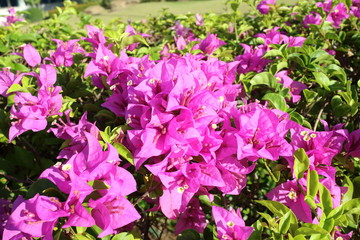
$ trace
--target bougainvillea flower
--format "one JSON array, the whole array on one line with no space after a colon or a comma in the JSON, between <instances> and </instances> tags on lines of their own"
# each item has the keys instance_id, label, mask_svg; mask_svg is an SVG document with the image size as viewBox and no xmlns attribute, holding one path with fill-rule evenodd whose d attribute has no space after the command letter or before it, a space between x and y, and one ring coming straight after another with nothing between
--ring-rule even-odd
<instances>
[{"instance_id":1,"label":"bougainvillea flower","mask_svg":"<svg viewBox=\"0 0 360 240\"><path fill-rule=\"evenodd\" d=\"M216 34L209 34L208 36L197 45L195 45L193 49L199 49L205 54L211 55L213 52L222 46L226 44L226 43L218 38Z\"/></svg>"},{"instance_id":2,"label":"bougainvillea flower","mask_svg":"<svg viewBox=\"0 0 360 240\"><path fill-rule=\"evenodd\" d=\"M5 96L3 97L8 97L10 94L11 93L7 94L8 89L14 84L19 84L24 74L15 74L11 72L9 68L3 68L2 72L1 70L0 73L0 95Z\"/></svg>"},{"instance_id":3,"label":"bougainvillea flower","mask_svg":"<svg viewBox=\"0 0 360 240\"><path fill-rule=\"evenodd\" d=\"M305 84L297 81L292 80L288 75L288 71L286 70L282 71L281 71L276 74L275 77L277 77L281 80L279 81L285 88L289 88L292 100L293 104L294 103L298 102L301 98L301 94L302 90L306 89L307 87Z\"/></svg>"},{"instance_id":4,"label":"bougainvillea flower","mask_svg":"<svg viewBox=\"0 0 360 240\"><path fill-rule=\"evenodd\" d=\"M94 26L88 25L86 25L88 33L88 38L84 37L81 39L85 40L89 42L93 45L95 51L97 49L99 45L106 45L106 38L108 38L104 36L104 31Z\"/></svg>"},{"instance_id":5,"label":"bougainvillea flower","mask_svg":"<svg viewBox=\"0 0 360 240\"><path fill-rule=\"evenodd\" d=\"M180 216L176 224L175 230L175 234L177 235L181 233L183 231L187 229L193 229L200 233L203 233L205 228L206 228L206 221L205 214L201 208L199 200L195 198L190 201L190 202L186 209Z\"/></svg>"},{"instance_id":6,"label":"bougainvillea flower","mask_svg":"<svg viewBox=\"0 0 360 240\"><path fill-rule=\"evenodd\" d=\"M216 167L210 164L196 163L186 163L181 170L179 170L172 172L162 172L158 174L158 178L159 177L163 185L163 194L160 198L160 204L162 211L167 217L171 219L175 219L181 213L185 211L186 207L191 199L194 195L199 189L201 185L208 186L214 186L223 187L225 184L222 179L220 173Z\"/></svg>"},{"instance_id":7,"label":"bougainvillea flower","mask_svg":"<svg viewBox=\"0 0 360 240\"><path fill-rule=\"evenodd\" d=\"M309 28L309 24L320 25L322 21L322 18L320 14L316 12L313 12L313 10L310 14L306 15L303 21L303 24L305 28Z\"/></svg>"},{"instance_id":8,"label":"bougainvillea flower","mask_svg":"<svg viewBox=\"0 0 360 240\"><path fill-rule=\"evenodd\" d=\"M245 222L243 220L240 211L240 207L236 212L233 208L229 211L221 207L216 206L212 206L212 211L215 221L217 229L217 236L219 239L236 240L247 240L250 236L254 230L252 227L245 226Z\"/></svg>"},{"instance_id":9,"label":"bougainvillea flower","mask_svg":"<svg viewBox=\"0 0 360 240\"><path fill-rule=\"evenodd\" d=\"M263 57L267 50L267 47L264 45L260 45L256 47L249 46L245 44L241 44L244 49L245 50L243 54L235 57L234 60L238 62L237 72L240 74L242 73L245 74L252 71L255 72L261 72L264 68L271 60L263 58Z\"/></svg>"},{"instance_id":10,"label":"bougainvillea flower","mask_svg":"<svg viewBox=\"0 0 360 240\"><path fill-rule=\"evenodd\" d=\"M52 240L52 232L55 225L60 217L64 217L69 214L63 209L63 203L59 202L57 198L51 197L41 196L38 194L32 198L21 203L14 209L9 218L5 226L4 235L3 234L4 239L11 239L14 237L18 238L20 236L25 236L29 235L33 237L43 237L47 240Z\"/></svg>"},{"instance_id":11,"label":"bougainvillea flower","mask_svg":"<svg viewBox=\"0 0 360 240\"><path fill-rule=\"evenodd\" d=\"M331 1L333 0L326 0L323 2L317 2L316 5L318 7L323 8L323 10L327 13L329 13L331 11L333 2Z\"/></svg>"},{"instance_id":12,"label":"bougainvillea flower","mask_svg":"<svg viewBox=\"0 0 360 240\"><path fill-rule=\"evenodd\" d=\"M345 234L340 232L341 231L336 230L338 231L335 231L334 235L334 239L337 240L350 240L352 239L353 231L349 231L351 232Z\"/></svg>"},{"instance_id":13,"label":"bougainvillea flower","mask_svg":"<svg viewBox=\"0 0 360 240\"><path fill-rule=\"evenodd\" d=\"M290 130L292 138L291 144L295 149L299 148L303 148L309 158L310 162L310 169L317 170L319 174L330 177L335 181L335 169L331 165L332 160L334 156L341 152L344 141L347 139L347 131L342 129L337 129L326 131L321 131L315 132L309 129L301 127L295 127ZM294 159L291 157L287 159L292 168Z\"/></svg>"},{"instance_id":14,"label":"bougainvillea flower","mask_svg":"<svg viewBox=\"0 0 360 240\"><path fill-rule=\"evenodd\" d=\"M313 222L312 221L312 216L310 207L304 200L305 196L300 189L296 180L288 180L288 181L279 185L266 194L266 195L270 200L279 202L285 205L291 209L299 220L309 223ZM302 180L301 185L304 190L306 190L306 184Z\"/></svg>"},{"instance_id":15,"label":"bougainvillea flower","mask_svg":"<svg viewBox=\"0 0 360 240\"><path fill-rule=\"evenodd\" d=\"M4 199L0 199L0 237L1 235L2 237L5 226L5 225L8 219L10 214L11 214L11 202L8 200Z\"/></svg>"},{"instance_id":16,"label":"bougainvillea flower","mask_svg":"<svg viewBox=\"0 0 360 240\"><path fill-rule=\"evenodd\" d=\"M267 46L271 44L288 44L288 47L297 47L297 46L301 47L306 39L305 37L295 37L291 36L289 37L286 35L278 31L281 28L277 27L274 27L274 28L263 31L266 33L260 33L255 35L255 37L260 37L264 39L264 44Z\"/></svg>"},{"instance_id":17,"label":"bougainvillea flower","mask_svg":"<svg viewBox=\"0 0 360 240\"><path fill-rule=\"evenodd\" d=\"M357 129L349 134L349 136L345 145L345 149L348 156L357 157L359 158L360 156L360 129Z\"/></svg>"},{"instance_id":18,"label":"bougainvillea flower","mask_svg":"<svg viewBox=\"0 0 360 240\"><path fill-rule=\"evenodd\" d=\"M346 12L348 11L345 4L343 3L338 3L340 4L336 5L326 19L326 21L331 22L334 28L340 28L340 24L341 24L343 20L349 18L350 15Z\"/></svg>"},{"instance_id":19,"label":"bougainvillea flower","mask_svg":"<svg viewBox=\"0 0 360 240\"><path fill-rule=\"evenodd\" d=\"M257 6L257 10L262 14L268 14L270 9L270 5L274 5L275 4L275 0L264 0L260 2Z\"/></svg>"},{"instance_id":20,"label":"bougainvillea flower","mask_svg":"<svg viewBox=\"0 0 360 240\"><path fill-rule=\"evenodd\" d=\"M20 22L24 21L24 19L20 17L18 17L16 16L16 12L14 8L12 7L11 6L8 10L9 14L8 16L5 16L6 21L2 22L2 25L5 26L9 26L15 23L16 22Z\"/></svg>"},{"instance_id":21,"label":"bougainvillea flower","mask_svg":"<svg viewBox=\"0 0 360 240\"><path fill-rule=\"evenodd\" d=\"M126 33L130 34L127 36L138 35L139 35L143 37L150 37L150 35L148 34L136 32L136 31L131 25L127 25L125 29L125 33ZM132 44L127 46L126 49L129 51L133 51L140 43L134 43Z\"/></svg>"},{"instance_id":22,"label":"bougainvillea flower","mask_svg":"<svg viewBox=\"0 0 360 240\"><path fill-rule=\"evenodd\" d=\"M352 2L352 6L350 6L350 14L354 15L355 17L360 18L360 1L358 0L353 0Z\"/></svg>"},{"instance_id":23,"label":"bougainvillea flower","mask_svg":"<svg viewBox=\"0 0 360 240\"><path fill-rule=\"evenodd\" d=\"M199 14L195 14L195 18L196 20L195 24L198 26L203 26L204 24L204 22L202 16Z\"/></svg>"},{"instance_id":24,"label":"bougainvillea flower","mask_svg":"<svg viewBox=\"0 0 360 240\"><path fill-rule=\"evenodd\" d=\"M77 53L84 54L86 53L84 49L77 43L80 39L69 40L71 41L63 42L62 40L56 39L52 39L53 41L57 43L57 49L54 51L50 51L50 57L45 59L50 60L54 65L58 67L63 66L67 67L72 66L74 62L73 59L73 54Z\"/></svg>"},{"instance_id":25,"label":"bougainvillea flower","mask_svg":"<svg viewBox=\"0 0 360 240\"><path fill-rule=\"evenodd\" d=\"M110 234L114 233L114 230L124 226L141 218L141 217L134 207L126 198L122 196L111 195L107 195L97 200L90 200L89 205L92 209L91 214L95 221L96 225L100 227L104 231L97 237L103 237Z\"/></svg>"},{"instance_id":26,"label":"bougainvillea flower","mask_svg":"<svg viewBox=\"0 0 360 240\"><path fill-rule=\"evenodd\" d=\"M244 114L241 114L241 110L233 110L230 118L233 118L235 123L236 129L229 129L232 133L227 140L224 139L224 143L233 141L237 143L236 150L237 157L239 160L245 158L265 158L271 160L277 160L281 156L292 156L292 147L284 138L288 130L285 126L287 121L282 122L275 113L270 110L257 107L252 110ZM224 148L223 152L227 155L226 151L232 151L229 149Z\"/></svg>"},{"instance_id":27,"label":"bougainvillea flower","mask_svg":"<svg viewBox=\"0 0 360 240\"><path fill-rule=\"evenodd\" d=\"M12 107L10 112L13 119L18 119L12 122L9 132L9 140L10 142L17 136L29 130L35 131L39 131L44 130L47 124L46 117L46 110L43 106L38 104L39 102L38 98L29 94L31 93L21 92L16 95L14 99L15 104Z\"/></svg>"}]
</instances>

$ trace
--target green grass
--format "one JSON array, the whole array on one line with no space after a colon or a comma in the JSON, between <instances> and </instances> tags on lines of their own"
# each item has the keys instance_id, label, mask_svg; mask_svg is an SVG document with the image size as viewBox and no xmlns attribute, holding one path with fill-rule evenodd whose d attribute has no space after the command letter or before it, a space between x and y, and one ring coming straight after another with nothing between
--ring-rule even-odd
<instances>
[{"instance_id":1,"label":"green grass","mask_svg":"<svg viewBox=\"0 0 360 240\"><path fill-rule=\"evenodd\" d=\"M140 20L144 19L149 16L156 16L164 9L175 14L198 13L204 13L211 12L220 13L225 12L225 0L210 0L205 1L197 1L175 2L154 2L142 3L130 6L125 9L115 12L110 12L106 14L97 15L96 18L101 18L105 23L116 17L119 17L125 20L129 19L134 20Z\"/></svg>"},{"instance_id":2,"label":"green grass","mask_svg":"<svg viewBox=\"0 0 360 240\"><path fill-rule=\"evenodd\" d=\"M106 24L110 21L115 18L120 18L125 21L129 19L135 21L144 19L151 15L151 16L155 16L159 14L164 8L170 12L176 14L198 13L200 14L212 12L217 13L223 13L227 11L225 4L226 0L190 0L192 1L170 2L152 2L142 3L130 6L125 9L120 10L115 12L114 11L110 11L100 15L96 15L95 18L101 18ZM284 3L293 4L297 2L297 0L278 0L276 4ZM249 6L243 3L240 8L242 12L246 12L250 10Z\"/></svg>"}]
</instances>

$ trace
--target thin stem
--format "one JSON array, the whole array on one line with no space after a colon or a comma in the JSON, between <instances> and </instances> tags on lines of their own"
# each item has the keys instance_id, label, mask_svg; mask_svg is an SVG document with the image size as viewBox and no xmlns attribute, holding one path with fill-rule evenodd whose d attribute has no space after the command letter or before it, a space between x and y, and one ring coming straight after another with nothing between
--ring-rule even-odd
<instances>
[{"instance_id":1,"label":"thin stem","mask_svg":"<svg viewBox=\"0 0 360 240\"><path fill-rule=\"evenodd\" d=\"M32 181L19 179L15 177L8 175L4 173L0 172L0 176L2 176L10 180L17 182L26 183L26 184L30 184L34 183Z\"/></svg>"},{"instance_id":2,"label":"thin stem","mask_svg":"<svg viewBox=\"0 0 360 240\"><path fill-rule=\"evenodd\" d=\"M320 119L325 107L328 105L328 102L325 102L325 103L321 109L320 110L317 117L316 121L314 125L313 131L316 131L318 123L319 123Z\"/></svg>"},{"instance_id":3,"label":"thin stem","mask_svg":"<svg viewBox=\"0 0 360 240\"><path fill-rule=\"evenodd\" d=\"M137 201L132 205L135 206L140 203L143 199L147 197L151 191L155 190L159 185L160 187L160 183L156 184L155 186L151 187L139 198L138 197Z\"/></svg>"}]
</instances>

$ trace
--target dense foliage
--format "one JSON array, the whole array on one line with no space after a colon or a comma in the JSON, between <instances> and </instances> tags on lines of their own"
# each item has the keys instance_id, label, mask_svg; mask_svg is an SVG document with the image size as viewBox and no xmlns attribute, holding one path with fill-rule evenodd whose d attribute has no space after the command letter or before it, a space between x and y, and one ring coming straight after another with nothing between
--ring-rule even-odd
<instances>
[{"instance_id":1,"label":"dense foliage","mask_svg":"<svg viewBox=\"0 0 360 240\"><path fill-rule=\"evenodd\" d=\"M66 6L48 19L30 26L11 9L0 31L0 176L0 233L3 239L173 239L312 239L358 239L360 207L360 144L359 92L360 0L299 1L295 6L277 5L274 0L243 1L254 9L249 13L241 14L241 0L228 0L228 14L174 15L165 11L160 16L129 24L116 19L106 26L100 21L75 11L73 2L66 1ZM69 25L76 18L80 20L78 26Z\"/></svg>"}]
</instances>

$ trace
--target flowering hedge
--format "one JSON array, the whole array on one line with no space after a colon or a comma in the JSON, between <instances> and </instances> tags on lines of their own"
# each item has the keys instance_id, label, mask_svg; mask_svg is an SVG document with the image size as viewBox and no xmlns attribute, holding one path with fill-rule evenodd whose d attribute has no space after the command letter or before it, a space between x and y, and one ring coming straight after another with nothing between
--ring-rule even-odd
<instances>
[{"instance_id":1,"label":"flowering hedge","mask_svg":"<svg viewBox=\"0 0 360 240\"><path fill-rule=\"evenodd\" d=\"M159 16L128 24L116 19L106 26L100 21L75 11L71 2L49 19L27 28L21 18L12 10L0 30L0 64L3 69L0 73L0 185L0 211L2 239L171 239L259 239L359 239L360 192L359 161L360 154L359 105L359 30L360 0L312 2L303 0L293 6L277 5L274 0L245 1L253 10L246 14L241 14L241 0L228 0L229 13L219 15L213 14L176 16L165 11ZM76 17L80 20L76 29L65 22Z\"/></svg>"}]
</instances>

